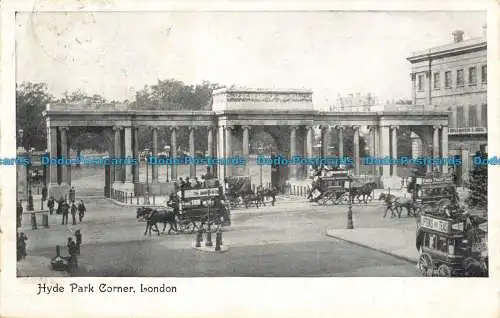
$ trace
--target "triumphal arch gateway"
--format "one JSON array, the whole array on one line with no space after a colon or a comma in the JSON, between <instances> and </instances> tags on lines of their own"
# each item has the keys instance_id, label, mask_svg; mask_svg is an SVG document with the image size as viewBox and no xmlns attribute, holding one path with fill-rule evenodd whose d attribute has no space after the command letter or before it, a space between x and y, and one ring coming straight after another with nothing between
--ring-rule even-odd
<instances>
[{"instance_id":1,"label":"triumphal arch gateway","mask_svg":"<svg viewBox=\"0 0 500 318\"><path fill-rule=\"evenodd\" d=\"M158 154L158 128L166 127L171 130L170 140L159 142L171 144L172 156L176 156L178 130L185 127L189 130L189 148L191 155L195 155L195 138L208 138L208 156L226 158L238 155L248 158L251 136L263 130L274 138L280 155L289 158L298 155L306 157L313 157L313 136L315 127L320 127L322 134L322 155L326 154L327 146L336 141L339 156L343 156L343 131L353 130L354 159L354 173L359 174L360 169L360 128L364 126L369 128L368 143L371 155L378 157L397 157L397 130L406 125L422 139L424 146L432 146L432 156L437 157L448 154L448 113L422 109L414 110L370 112L342 112L320 111L313 109L312 91L301 89L260 89L224 88L213 92L212 110L203 111L179 111L145 110L119 104L84 105L80 104L49 104L44 114L47 120L48 147L51 157L69 157L70 141L83 130L98 133L108 142L110 155L117 158L129 157L138 158L140 150L137 136L139 126L150 129L153 146L152 155ZM110 178L113 188L131 192L136 191L139 182L138 169L132 165L111 167ZM48 180L49 194L58 197L65 196L71 185L71 165L51 166ZM307 173L303 166L291 166L280 168L280 182L290 179L305 178ZM227 165L214 167L210 170L221 179L233 175L245 175L246 168ZM394 179L396 171L389 164L377 169L384 182ZM152 187L160 183L158 179L158 166L152 166ZM339 137L337 141L328 140L327 129L337 129ZM178 178L178 166L170 166L172 179ZM208 134L197 133L200 127L207 127ZM194 177L196 170L193 165L190 169L190 175Z\"/></svg>"}]
</instances>

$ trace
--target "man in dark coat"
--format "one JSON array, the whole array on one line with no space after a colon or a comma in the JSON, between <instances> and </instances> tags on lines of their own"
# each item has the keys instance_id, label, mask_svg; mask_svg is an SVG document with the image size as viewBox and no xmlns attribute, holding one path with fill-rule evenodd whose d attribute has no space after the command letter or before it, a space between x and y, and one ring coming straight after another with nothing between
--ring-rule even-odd
<instances>
[{"instance_id":1,"label":"man in dark coat","mask_svg":"<svg viewBox=\"0 0 500 318\"><path fill-rule=\"evenodd\" d=\"M72 187L69 192L69 198L70 202L74 201L76 196L76 189L75 191L74 187Z\"/></svg>"},{"instance_id":2,"label":"man in dark coat","mask_svg":"<svg viewBox=\"0 0 500 318\"><path fill-rule=\"evenodd\" d=\"M48 201L47 200L47 205L49 209L50 215L54 214L53 213L55 202L53 197L50 197Z\"/></svg>"},{"instance_id":3,"label":"man in dark coat","mask_svg":"<svg viewBox=\"0 0 500 318\"><path fill-rule=\"evenodd\" d=\"M67 245L69 254L70 254L69 264L70 271L78 267L77 256L77 249L76 244L71 237L70 238L69 236Z\"/></svg>"},{"instance_id":4,"label":"man in dark coat","mask_svg":"<svg viewBox=\"0 0 500 318\"><path fill-rule=\"evenodd\" d=\"M71 204L70 211L71 209L72 221L72 225L76 225L76 216L77 208L75 203L74 200Z\"/></svg>"},{"instance_id":5,"label":"man in dark coat","mask_svg":"<svg viewBox=\"0 0 500 318\"><path fill-rule=\"evenodd\" d=\"M62 223L63 225L68 223L69 209L69 204L65 201L64 201L59 205L61 206L62 218Z\"/></svg>"},{"instance_id":6,"label":"man in dark coat","mask_svg":"<svg viewBox=\"0 0 500 318\"><path fill-rule=\"evenodd\" d=\"M17 228L20 228L22 224L22 219L23 209L22 205L20 201L18 201L17 204Z\"/></svg>"},{"instance_id":7,"label":"man in dark coat","mask_svg":"<svg viewBox=\"0 0 500 318\"><path fill-rule=\"evenodd\" d=\"M79 219L80 224L82 222L84 215L86 211L86 208L82 200L81 199L78 205Z\"/></svg>"},{"instance_id":8,"label":"man in dark coat","mask_svg":"<svg viewBox=\"0 0 500 318\"><path fill-rule=\"evenodd\" d=\"M48 195L47 187L44 185L43 184L42 191L42 201L46 201L47 199L47 193Z\"/></svg>"},{"instance_id":9,"label":"man in dark coat","mask_svg":"<svg viewBox=\"0 0 500 318\"><path fill-rule=\"evenodd\" d=\"M80 247L82 243L82 237L80 229L79 228L76 232L75 230L76 245L76 249L77 255L80 255Z\"/></svg>"}]
</instances>

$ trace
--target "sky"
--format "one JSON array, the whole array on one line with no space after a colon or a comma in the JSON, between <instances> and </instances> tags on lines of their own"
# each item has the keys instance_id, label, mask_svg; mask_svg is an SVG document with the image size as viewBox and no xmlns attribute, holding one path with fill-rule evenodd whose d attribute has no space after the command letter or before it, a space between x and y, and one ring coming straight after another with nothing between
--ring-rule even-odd
<instances>
[{"instance_id":1,"label":"sky","mask_svg":"<svg viewBox=\"0 0 500 318\"><path fill-rule=\"evenodd\" d=\"M16 81L46 82L52 95L59 96L65 91L80 89L89 94L100 94L110 100L134 100L136 91L159 80L173 78L189 84L197 84L204 80L229 86L233 85L256 88L305 88L313 90L313 100L315 109L326 109L336 101L338 94L370 93L382 101L411 96L410 64L406 59L412 52L452 42L452 31L459 29L464 31L464 39L482 36L486 17L484 12L324 12L106 12L66 13L62 12L20 13L16 16Z\"/></svg>"}]
</instances>

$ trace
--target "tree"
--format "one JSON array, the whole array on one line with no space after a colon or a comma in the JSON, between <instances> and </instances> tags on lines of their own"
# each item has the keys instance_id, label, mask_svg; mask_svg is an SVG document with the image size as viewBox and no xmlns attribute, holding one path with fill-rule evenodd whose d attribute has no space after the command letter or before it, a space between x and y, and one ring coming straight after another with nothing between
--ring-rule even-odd
<instances>
[{"instance_id":1,"label":"tree","mask_svg":"<svg viewBox=\"0 0 500 318\"><path fill-rule=\"evenodd\" d=\"M207 110L211 109L212 99L212 93L214 89L220 88L223 86L205 81L197 85L187 85L180 81L173 79L159 80L157 84L151 85L145 85L144 88L136 93L136 102L131 104L140 109L175 110ZM189 132L185 129L181 129L177 135L177 145L183 145L186 150L189 143ZM139 130L139 143L145 147L150 147L151 143L150 133L145 130ZM195 138L195 150L205 150L207 146L207 142L206 138ZM166 130L159 130L158 135L158 140L170 140L170 133ZM206 127L197 132L198 136L206 136Z\"/></svg>"},{"instance_id":2,"label":"tree","mask_svg":"<svg viewBox=\"0 0 500 318\"><path fill-rule=\"evenodd\" d=\"M103 104L107 103L107 100L102 96L97 94L89 95L82 90L80 89L76 89L78 90L71 92L73 93L68 93L68 91L63 92L63 97L57 102L70 104L72 103L76 103L99 104Z\"/></svg>"},{"instance_id":3,"label":"tree","mask_svg":"<svg viewBox=\"0 0 500 318\"><path fill-rule=\"evenodd\" d=\"M24 82L20 84L16 84L16 120L17 130L22 129L24 130L22 144L27 149L32 147L38 150L45 150L47 146L46 137L47 136L46 123L42 113L46 108L47 104L54 101L54 97L47 91L47 85L44 83L38 83Z\"/></svg>"}]
</instances>

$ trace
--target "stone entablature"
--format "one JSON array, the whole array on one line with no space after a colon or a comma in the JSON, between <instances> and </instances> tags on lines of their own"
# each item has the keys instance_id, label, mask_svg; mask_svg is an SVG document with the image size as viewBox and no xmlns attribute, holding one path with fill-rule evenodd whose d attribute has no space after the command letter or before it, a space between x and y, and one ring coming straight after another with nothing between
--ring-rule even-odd
<instances>
[{"instance_id":1,"label":"stone entablature","mask_svg":"<svg viewBox=\"0 0 500 318\"><path fill-rule=\"evenodd\" d=\"M247 109L262 110L313 110L312 91L304 89L268 89L230 88L222 88L224 89L215 90L213 94L213 104L212 108L214 111L237 110L243 110Z\"/></svg>"}]
</instances>

